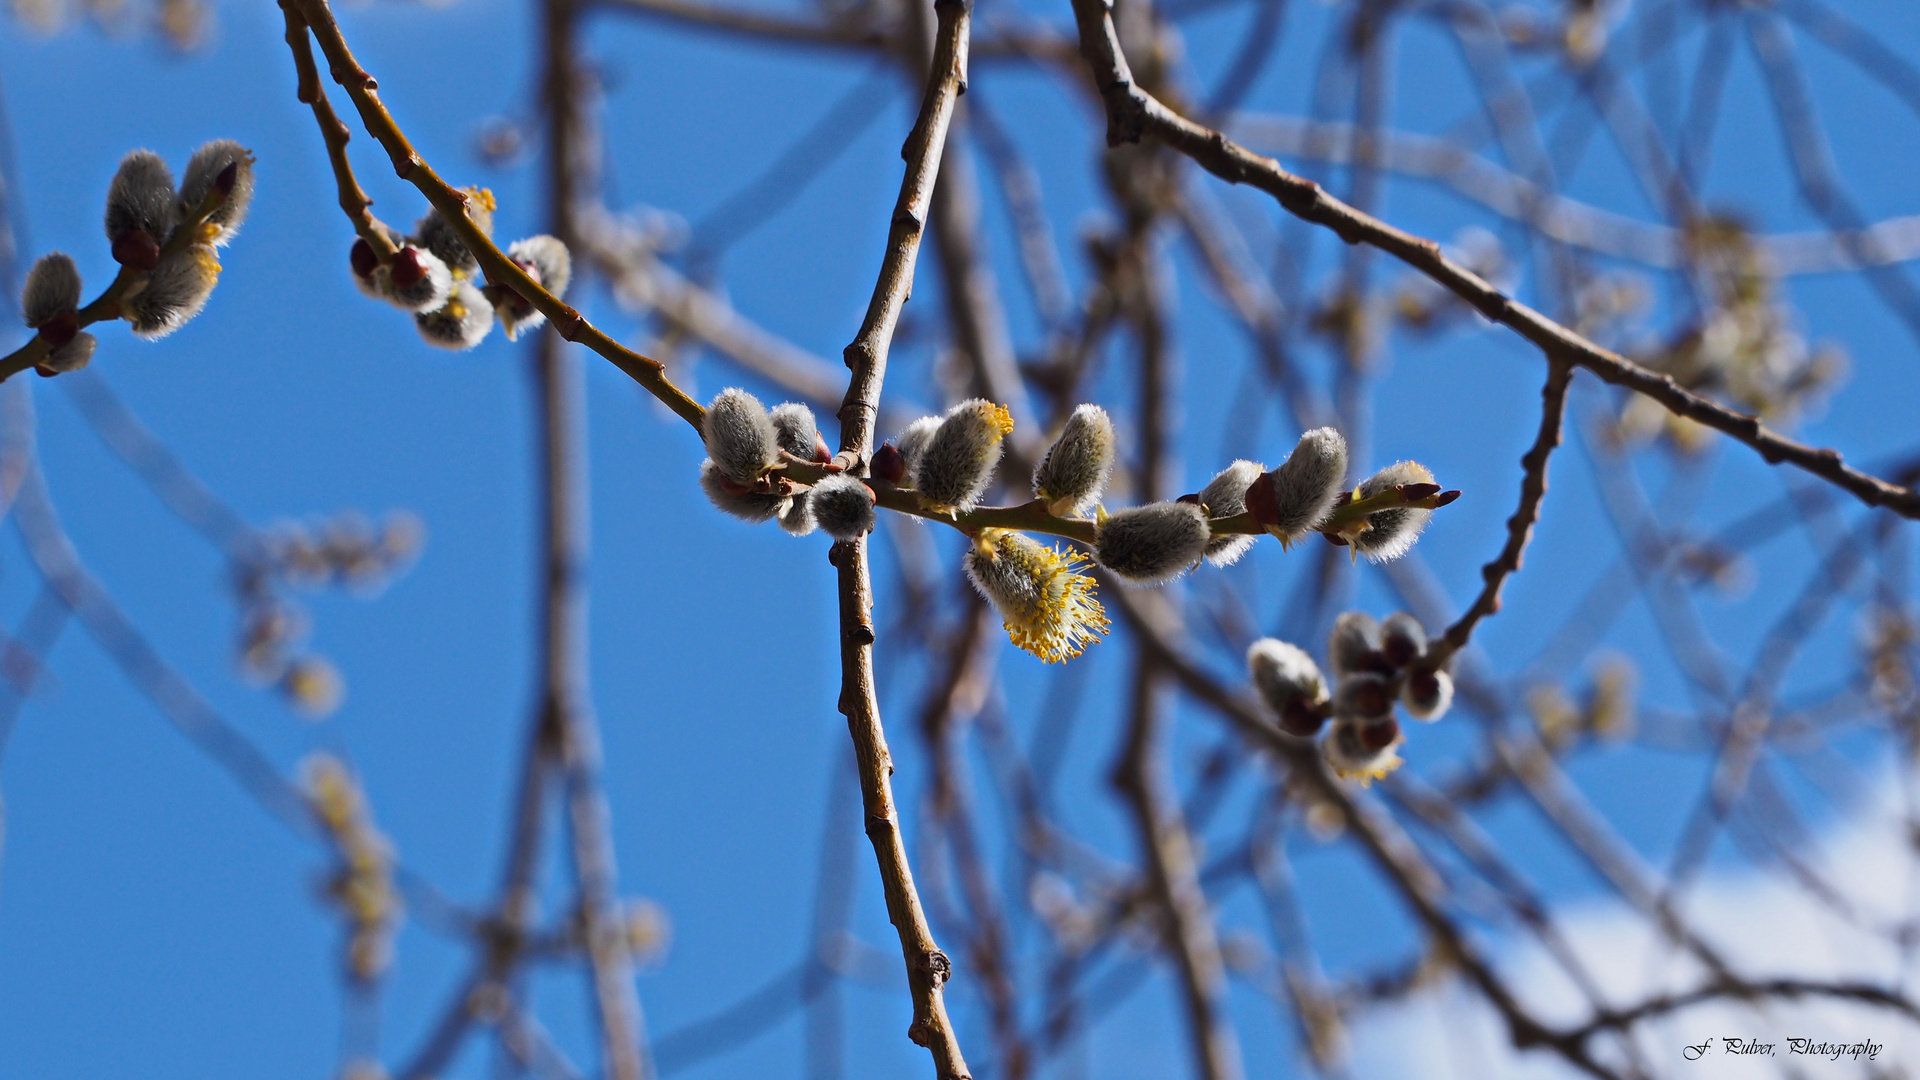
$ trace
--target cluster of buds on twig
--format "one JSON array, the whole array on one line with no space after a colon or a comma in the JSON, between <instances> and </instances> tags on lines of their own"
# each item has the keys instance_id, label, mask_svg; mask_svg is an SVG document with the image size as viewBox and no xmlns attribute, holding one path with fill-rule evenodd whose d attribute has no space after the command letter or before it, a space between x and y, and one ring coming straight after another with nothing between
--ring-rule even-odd
<instances>
[{"instance_id":1,"label":"cluster of buds on twig","mask_svg":"<svg viewBox=\"0 0 1920 1080\"><path fill-rule=\"evenodd\" d=\"M393 937L404 909L393 880L394 850L385 836L375 827L362 790L345 764L331 755L319 751L307 757L301 765L302 788L309 807L335 853L339 864L324 882L323 895L341 911L347 929L346 968L352 977L364 983L377 979L391 963Z\"/></svg>"},{"instance_id":2,"label":"cluster of buds on twig","mask_svg":"<svg viewBox=\"0 0 1920 1080\"><path fill-rule=\"evenodd\" d=\"M1453 701L1453 682L1447 671L1429 662L1427 635L1417 619L1399 612L1380 622L1362 612L1346 612L1337 619L1329 639L1326 659L1335 679L1331 688L1309 653L1292 644L1268 637L1249 646L1247 661L1251 683L1278 720L1281 729L1302 739L1317 736L1330 718L1334 722L1321 744L1327 761L1340 776L1369 782L1387 775L1402 763L1397 751L1404 737L1394 711L1397 703L1416 719L1432 722L1445 714Z\"/></svg>"},{"instance_id":3,"label":"cluster of buds on twig","mask_svg":"<svg viewBox=\"0 0 1920 1080\"><path fill-rule=\"evenodd\" d=\"M419 553L425 530L417 518L405 512L392 514L377 529L352 512L316 525L283 524L266 532L234 558L232 574L241 616L237 652L241 670L250 681L274 686L299 712L319 720L335 711L344 697L344 682L336 666L304 645L310 622L304 610L285 595L287 587L309 588L340 587L369 594L405 570Z\"/></svg>"},{"instance_id":4,"label":"cluster of buds on twig","mask_svg":"<svg viewBox=\"0 0 1920 1080\"><path fill-rule=\"evenodd\" d=\"M428 343L454 350L472 349L485 339L497 318L510 340L542 324L546 316L506 284L483 284L480 264L452 223L435 207L419 220L412 236L402 236L385 224L374 224L389 251L384 253L365 237L356 240L349 253L354 279L361 291L415 314L416 328ZM554 297L563 295L571 280L571 256L564 242L544 233L513 242L505 254ZM484 235L491 236L495 200L488 188L465 188L466 216Z\"/></svg>"},{"instance_id":5,"label":"cluster of buds on twig","mask_svg":"<svg viewBox=\"0 0 1920 1080\"><path fill-rule=\"evenodd\" d=\"M125 156L110 186L104 222L112 256L122 266L112 285L99 298L81 307L82 278L71 256L57 252L41 257L30 270L21 301L26 325L38 332L34 340L12 356L6 374L31 365L44 377L81 369L90 362L98 341L81 328L106 319L125 318L137 336L152 339L171 333L204 309L222 269L214 249L233 240L249 206L253 188L252 155L230 140L215 140L197 149L178 188L164 159L143 149Z\"/></svg>"}]
</instances>

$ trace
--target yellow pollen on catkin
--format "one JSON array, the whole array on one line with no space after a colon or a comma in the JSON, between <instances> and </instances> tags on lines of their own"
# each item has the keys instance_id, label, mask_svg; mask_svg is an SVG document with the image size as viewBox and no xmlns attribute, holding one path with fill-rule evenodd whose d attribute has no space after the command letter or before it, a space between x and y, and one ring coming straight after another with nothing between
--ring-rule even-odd
<instances>
[{"instance_id":1,"label":"yellow pollen on catkin","mask_svg":"<svg viewBox=\"0 0 1920 1080\"><path fill-rule=\"evenodd\" d=\"M1014 428L1014 421L1008 408L1003 405L994 405L992 408L993 420L1002 436L1010 434Z\"/></svg>"},{"instance_id":2,"label":"yellow pollen on catkin","mask_svg":"<svg viewBox=\"0 0 1920 1080\"><path fill-rule=\"evenodd\" d=\"M1063 662L1081 654L1086 646L1102 637L1111 623L1096 598L1093 578L1076 572L1086 561L1079 553L1046 547L1020 533L988 529L976 536L975 556L979 563L974 576L1000 613L1011 643L1046 663Z\"/></svg>"}]
</instances>

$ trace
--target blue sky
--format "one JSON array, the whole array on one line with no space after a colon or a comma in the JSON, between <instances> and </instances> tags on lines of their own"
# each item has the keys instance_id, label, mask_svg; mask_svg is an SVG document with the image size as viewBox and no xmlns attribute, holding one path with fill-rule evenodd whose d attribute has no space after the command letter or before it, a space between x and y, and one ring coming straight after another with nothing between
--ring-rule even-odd
<instances>
[{"instance_id":1,"label":"blue sky","mask_svg":"<svg viewBox=\"0 0 1920 1080\"><path fill-rule=\"evenodd\" d=\"M507 793L531 702L535 595L528 346L495 335L469 355L427 349L394 310L364 301L346 275L349 240L310 116L297 103L273 5L219 3L214 39L183 58L148 40L74 28L49 38L0 20L0 70L28 254L72 252L94 292L113 270L98 225L105 185L122 153L146 145L178 164L204 139L234 137L257 153L259 196L207 313L158 344L107 327L93 367L209 487L254 523L406 508L429 530L422 559L378 597L312 594L313 644L344 671L349 695L337 717L315 726L236 677L223 561L103 449L57 381L31 380L48 483L82 555L167 658L283 768L315 748L349 755L405 862L455 898L480 903L497 876ZM826 541L749 528L711 511L692 482L701 452L689 433L610 367L589 356L594 687L625 892L658 899L674 919L672 952L639 982L651 1029L665 1032L729 1003L802 954L829 792L846 789ZM4 758L5 845L0 867L0 1077L324 1075L334 1066L339 1008L335 926L313 896L325 860L266 816L168 725L75 630L52 656L52 682L26 705ZM588 47L606 79L609 200L702 220L870 71L845 58L739 46L673 27L600 14ZM1438 520L1419 550L1457 604L1498 545L1543 375L1537 354L1508 335L1468 331L1431 343L1393 340L1379 367L1368 465L1415 456L1468 495ZM494 187L501 238L527 234L541 218L536 167L481 163L474 138L489 118L530 114L532 13L504 0L343 8L347 35L420 151L453 181ZM732 302L761 324L830 359L855 331L877 268L915 91L880 79L891 100L782 214L732 247L722 264ZM1910 447L1920 374L1913 340L1855 277L1797 278L1791 290L1810 338L1844 342L1853 374L1803 434L1867 463ZM1512 670L1617 553L1584 454L1573 446L1557 461L1546 523L1503 612L1480 637L1497 670ZM1078 282L1072 237L1100 196L1091 186L1101 141L1086 104L1050 74L980 65L974 85L1033 156ZM1803 49L1841 166L1868 217L1917 212L1910 180L1920 126L1896 99L1816 48ZM1271 416L1250 445L1222 446L1220 425L1249 353L1205 289L1184 273L1178 300L1186 483L1195 488L1231 454L1278 460L1295 434ZM1749 59L1738 63L1707 189L1771 232L1815 227L1783 175L1778 135ZM1300 851L1310 919L1338 969L1399 953L1410 938L1391 903L1350 851ZM1575 773L1636 846L1662 852L1698 788L1699 760L1621 749L1583 763ZM1097 646L1061 799L1069 819L1117 857L1132 844L1102 789L1121 644ZM1411 21L1398 44L1394 126L1437 133L1473 111L1458 58L1429 22ZM1185 1067L1167 982L1157 978L1099 1029L1091 1062L1100 1076L1158 1076ZM390 1061L410 1048L464 964L463 950L411 923L402 933L384 1042ZM1706 603L1713 630L1743 662L1812 565L1804 533L1758 551L1749 593ZM898 987L853 987L847 1002L850 1056L864 1076L925 1070ZM1298 113L1328 8L1298 2L1284 46L1248 98L1252 109ZM1697 516L1722 523L1791 489L1796 482L1723 445ZM1596 886L1525 814L1507 807L1487 819L1557 897L1587 896ZM1441 239L1488 216L1433 187L1396 181L1382 209L1392 220ZM687 1076L797 1075L799 1027L790 1023ZM1633 607L1606 641L1640 660L1649 699L1686 704L1642 607ZM1270 624L1301 561L1269 545L1225 580ZM1235 1000L1250 1063L1264 1076L1295 1068L1273 1005L1244 991ZM1569 193L1636 217L1654 214L1601 139ZM922 773L906 714L919 665L902 655L887 695L910 830ZM1250 12L1230 7L1187 21L1188 64L1210 82L1230 54ZM425 208L361 135L353 150L379 214L404 225ZM1010 723L1031 733L1053 672L1003 649ZM578 977L554 971L538 983L557 1037L584 1048ZM1903 55L1920 53L1920 13L1883 0L1849 8ZM893 951L867 847L855 846L857 934ZM15 624L37 585L12 536L0 549L0 615ZM938 398L924 334L898 349L890 385L924 402ZM1407 753L1419 767L1459 757L1473 741L1465 722L1415 732ZM1819 686L1840 672L1850 628L1840 624L1788 682ZM1008 295L1016 292L1002 206L988 198L988 227ZM1276 220L1257 199L1213 190L1256 238ZM1219 731L1197 714L1183 723L1178 761L1188 765ZM1382 613L1396 606L1376 573L1355 573L1356 603ZM709 358L689 378L701 399L742 378ZM632 327L598 291L583 306L616 331ZM928 259L909 315L938 311ZM1114 364L1098 390L1109 405L1129 407ZM1222 899L1229 922L1258 926L1243 895ZM1012 302L1017 341L1035 341L1035 313ZM1657 491L1666 469L1650 456L1640 471ZM977 1008L962 1003L963 1033L984 1028ZM487 1056L470 1053L460 1075L482 1075Z\"/></svg>"}]
</instances>

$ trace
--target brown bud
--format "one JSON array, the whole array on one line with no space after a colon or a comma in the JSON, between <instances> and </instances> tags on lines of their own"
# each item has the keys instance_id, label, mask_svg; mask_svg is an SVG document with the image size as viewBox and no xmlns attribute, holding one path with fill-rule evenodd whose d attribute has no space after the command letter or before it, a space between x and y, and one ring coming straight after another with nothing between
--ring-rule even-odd
<instances>
[{"instance_id":1,"label":"brown bud","mask_svg":"<svg viewBox=\"0 0 1920 1080\"><path fill-rule=\"evenodd\" d=\"M402 289L410 288L427 275L427 267L421 259L417 248L405 247L395 254L390 270L391 280L396 287Z\"/></svg>"},{"instance_id":2,"label":"brown bud","mask_svg":"<svg viewBox=\"0 0 1920 1080\"><path fill-rule=\"evenodd\" d=\"M816 430L815 434L814 457L815 462L822 464L832 463L833 454L823 435Z\"/></svg>"},{"instance_id":3,"label":"brown bud","mask_svg":"<svg viewBox=\"0 0 1920 1080\"><path fill-rule=\"evenodd\" d=\"M76 313L68 311L56 315L42 323L38 328L40 336L46 339L51 349L58 349L70 343L80 330Z\"/></svg>"},{"instance_id":4,"label":"brown bud","mask_svg":"<svg viewBox=\"0 0 1920 1080\"><path fill-rule=\"evenodd\" d=\"M890 442L882 445L874 454L871 465L872 475L878 479L897 484L904 476L906 461L900 450Z\"/></svg>"},{"instance_id":5,"label":"brown bud","mask_svg":"<svg viewBox=\"0 0 1920 1080\"><path fill-rule=\"evenodd\" d=\"M217 194L223 203L231 193L237 182L240 162L236 160L230 162L217 176L212 189L213 193Z\"/></svg>"},{"instance_id":6,"label":"brown bud","mask_svg":"<svg viewBox=\"0 0 1920 1080\"><path fill-rule=\"evenodd\" d=\"M1397 720L1389 715L1382 719L1365 724L1358 729L1358 741L1370 752L1377 752L1393 744L1400 736L1400 730Z\"/></svg>"},{"instance_id":7,"label":"brown bud","mask_svg":"<svg viewBox=\"0 0 1920 1080\"><path fill-rule=\"evenodd\" d=\"M1459 489L1454 489L1441 492L1435 499L1435 503L1436 507L1443 507L1448 505L1460 497L1462 493Z\"/></svg>"},{"instance_id":8,"label":"brown bud","mask_svg":"<svg viewBox=\"0 0 1920 1080\"><path fill-rule=\"evenodd\" d=\"M1349 540L1341 535L1331 532L1322 532L1321 534L1324 540L1331 544L1338 546L1348 546Z\"/></svg>"},{"instance_id":9,"label":"brown bud","mask_svg":"<svg viewBox=\"0 0 1920 1080\"><path fill-rule=\"evenodd\" d=\"M360 238L355 241L350 251L350 261L354 274L363 279L370 279L378 265L378 258L372 247L366 239Z\"/></svg>"},{"instance_id":10,"label":"brown bud","mask_svg":"<svg viewBox=\"0 0 1920 1080\"><path fill-rule=\"evenodd\" d=\"M1192 505L1202 505L1199 493L1189 493L1179 497L1174 501Z\"/></svg>"},{"instance_id":11,"label":"brown bud","mask_svg":"<svg viewBox=\"0 0 1920 1080\"><path fill-rule=\"evenodd\" d=\"M151 270L159 263L160 247L153 236L143 230L135 229L120 235L113 240L111 251L113 258L123 265L142 271Z\"/></svg>"},{"instance_id":12,"label":"brown bud","mask_svg":"<svg viewBox=\"0 0 1920 1080\"><path fill-rule=\"evenodd\" d=\"M1280 714L1280 727L1288 733L1303 738L1313 738L1320 730L1328 717L1323 705L1315 705L1302 698L1294 698Z\"/></svg>"},{"instance_id":13,"label":"brown bud","mask_svg":"<svg viewBox=\"0 0 1920 1080\"><path fill-rule=\"evenodd\" d=\"M1271 474L1262 474L1247 490L1244 497L1244 502L1247 512L1256 523L1264 527L1278 524L1278 509L1277 500L1271 484Z\"/></svg>"},{"instance_id":14,"label":"brown bud","mask_svg":"<svg viewBox=\"0 0 1920 1080\"><path fill-rule=\"evenodd\" d=\"M1438 484L1428 483L1408 483L1397 485L1397 489L1402 499L1409 503L1428 498L1440 493L1441 489Z\"/></svg>"}]
</instances>

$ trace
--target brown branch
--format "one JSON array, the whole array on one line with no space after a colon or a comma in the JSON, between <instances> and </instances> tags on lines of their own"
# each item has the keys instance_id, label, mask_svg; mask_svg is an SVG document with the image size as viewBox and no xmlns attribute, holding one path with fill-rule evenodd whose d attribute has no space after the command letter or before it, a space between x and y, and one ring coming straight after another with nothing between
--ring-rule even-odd
<instances>
[{"instance_id":1,"label":"brown branch","mask_svg":"<svg viewBox=\"0 0 1920 1080\"><path fill-rule=\"evenodd\" d=\"M1276 161L1253 153L1221 133L1186 119L1136 84L1120 45L1108 0L1072 0L1083 53L1107 109L1109 146L1150 137L1184 154L1228 183L1248 183L1273 196L1283 209L1308 222L1328 227L1349 244L1364 244L1386 252L1455 293L1490 320L1509 327L1540 348L1551 359L1577 364L1608 382L1648 396L1672 412L1722 432L1755 449L1768 463L1788 462L1846 490L1870 506L1886 506L1905 517L1920 519L1920 492L1892 484L1847 466L1837 450L1811 447L1775 433L1756 416L1736 412L1690 392L1667 375L1653 372L1593 342L1513 299L1445 255L1436 242L1407 233L1328 195L1318 184L1283 170Z\"/></svg>"},{"instance_id":2,"label":"brown branch","mask_svg":"<svg viewBox=\"0 0 1920 1080\"><path fill-rule=\"evenodd\" d=\"M950 962L935 941L915 887L891 789L892 764L880 715L873 670L872 590L866 537L833 545L829 556L837 568L842 668L840 710L846 715L856 755L867 833L876 854L889 917L897 932L915 1009L908 1038L930 1050L938 1080L961 1080L971 1076L946 1009L941 988L951 971ZM965 85L971 12L966 0L935 0L937 23L934 52L919 115L902 151L906 164L881 268L861 330L844 352L852 376L840 414L840 462L863 472L873 450L874 428L892 333L908 293L952 114Z\"/></svg>"},{"instance_id":3,"label":"brown branch","mask_svg":"<svg viewBox=\"0 0 1920 1080\"><path fill-rule=\"evenodd\" d=\"M310 106L317 122L336 181L339 205L360 237L367 241L381 262L389 260L396 251L393 236L370 211L373 201L357 183L347 153L352 131L336 114L321 87L306 23L294 5L294 0L280 0L286 26L285 39L293 54L297 75L296 99Z\"/></svg>"},{"instance_id":4,"label":"brown branch","mask_svg":"<svg viewBox=\"0 0 1920 1080\"><path fill-rule=\"evenodd\" d=\"M1548 377L1542 391L1541 419L1534 443L1521 460L1523 475L1518 505L1507 523L1508 537L1498 558L1482 567L1484 586L1473 604L1430 647L1422 663L1439 669L1460 649L1465 646L1479 621L1501 610L1503 588L1507 578L1520 569L1547 487L1549 457L1560 443L1567 394L1573 371L1572 365L1550 357Z\"/></svg>"},{"instance_id":5,"label":"brown branch","mask_svg":"<svg viewBox=\"0 0 1920 1080\"><path fill-rule=\"evenodd\" d=\"M681 391L665 375L663 365L620 344L534 280L493 243L466 214L467 196L443 180L414 149L377 94L377 81L355 62L326 0L288 0L297 7L329 63L331 76L350 93L364 126L386 149L398 177L413 184L453 227L481 265L491 283L509 287L545 315L563 339L584 344L615 365L699 431L704 409Z\"/></svg>"}]
</instances>

